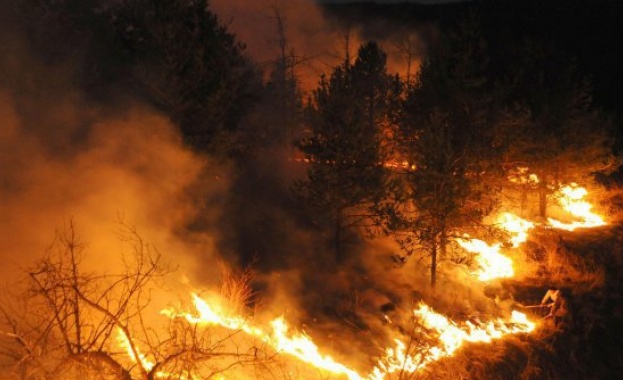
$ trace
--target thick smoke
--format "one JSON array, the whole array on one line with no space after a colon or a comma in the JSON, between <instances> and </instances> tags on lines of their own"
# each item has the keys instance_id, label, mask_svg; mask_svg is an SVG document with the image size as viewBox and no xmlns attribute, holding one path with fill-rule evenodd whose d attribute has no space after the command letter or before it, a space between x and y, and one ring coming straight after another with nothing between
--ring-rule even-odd
<instances>
[{"instance_id":1,"label":"thick smoke","mask_svg":"<svg viewBox=\"0 0 623 380\"><path fill-rule=\"evenodd\" d=\"M255 1L237 0L213 0L209 3L220 18L247 46L248 53L262 66L269 69L271 64L281 55L278 28L278 14L282 21L287 45L285 54L293 54L296 58L296 74L305 93L311 90L317 85L321 74L329 74L334 67L344 62L347 53L352 60L356 56L358 47L368 39L375 39L380 42L388 54L388 64L389 72L397 72L403 76L412 75L417 72L421 51L421 42L417 34L410 30L398 30L383 24L372 30L364 30L358 23L330 18L319 4L312 0L259 0ZM409 56L411 56L411 67L408 67Z\"/></svg>"},{"instance_id":2,"label":"thick smoke","mask_svg":"<svg viewBox=\"0 0 623 380\"><path fill-rule=\"evenodd\" d=\"M329 248L330 236L322 236L315 227L316 223L300 210L291 190L292 181L305 175L305 166L293 160L292 140L281 145L268 143L241 157L234 171L212 164L208 158L187 150L174 124L117 87L97 95L85 68L83 51L45 61L43 52L33 50L32 35L17 27L9 29L6 23L0 34L0 210L0 257L3 263L0 275L7 282L42 255L60 229L71 219L87 248L88 265L100 269L114 269L118 253L124 250L118 236L120 220L136 227L141 237L162 252L166 260L181 267L178 273L190 275L192 283L205 286L218 281L220 259L238 267L252 266L258 273L255 285L265 310L272 316L285 312L289 320L308 324L311 331L323 331L317 341L322 344L331 336L336 351L347 353L352 361L360 351L362 362L388 341L380 332L387 329L383 313L390 314L400 307L409 308L411 300L421 298L427 279L413 261L412 268L399 268L388 259L398 248L388 240L354 250L358 253L339 266ZM237 1L213 0L210 5L246 45L253 58L266 67L279 56L275 10L279 11L285 23L289 49L302 61L296 70L306 91L313 89L321 73L328 73L345 58L347 31L351 58L362 40L361 31L326 21L321 10L310 1ZM254 131L254 119L269 119L252 115L245 119L248 131ZM397 63L389 71L404 70ZM352 342L359 335L359 347ZM389 51L393 45L385 43Z\"/></svg>"},{"instance_id":3,"label":"thick smoke","mask_svg":"<svg viewBox=\"0 0 623 380\"><path fill-rule=\"evenodd\" d=\"M98 97L85 92L87 79L82 77L83 55L78 52L72 56L60 56L46 61L44 51L33 51L33 45L25 42L35 39L25 29L5 23L0 40L0 130L0 236L1 275L4 282L10 282L43 255L55 238L56 231L63 230L71 221L81 241L85 244L85 269L114 270L126 248L119 237L124 224L134 227L144 241L163 254L165 260L191 275L194 261L215 261L211 239L207 234L200 239L186 233L186 227L197 215L197 182L201 180L204 194L222 189L223 183L211 175L207 161L186 149L179 134L167 119L136 100L117 93L114 97L93 101ZM216 276L218 269L205 265L202 280Z\"/></svg>"},{"instance_id":4,"label":"thick smoke","mask_svg":"<svg viewBox=\"0 0 623 380\"><path fill-rule=\"evenodd\" d=\"M392 330L383 314L407 314L414 301L424 298L430 290L425 258L412 257L405 268L390 260L400 249L391 238L351 246L352 256L345 262L337 263L331 245L332 236L319 233L315 221L300 209L291 192L292 180L305 178L306 165L292 160L294 156L290 140L282 145L267 143L245 159L233 179L224 215L218 250L236 258L239 265L250 265L258 271L256 286L263 297L264 307L275 313L287 312L289 319L308 325L313 331L323 331L316 339L323 342L323 337L334 337L330 344L340 352L362 352L362 363L370 348L369 339L375 335L379 345L385 345L383 331ZM388 71L413 79L417 71L423 48L422 40L415 30L379 24L362 30L356 23L340 22L327 16L320 6L309 0L281 1L236 1L212 0L211 5L223 22L247 45L247 52L268 71L279 56L278 26L277 15L283 20L288 47L302 62L295 70L303 90L307 93L315 88L322 73L329 75L344 59L347 52L353 60L361 42L372 38L379 41L388 54ZM449 273L439 279L439 287L448 290L442 294L435 294L434 306L442 308L452 305L461 312L467 313L475 309L484 310L490 306L480 295L482 289L473 289L472 303L459 296L465 273ZM353 349L353 336L362 337L360 347ZM342 348L339 342L349 342ZM255 116L250 122L263 118Z\"/></svg>"}]
</instances>

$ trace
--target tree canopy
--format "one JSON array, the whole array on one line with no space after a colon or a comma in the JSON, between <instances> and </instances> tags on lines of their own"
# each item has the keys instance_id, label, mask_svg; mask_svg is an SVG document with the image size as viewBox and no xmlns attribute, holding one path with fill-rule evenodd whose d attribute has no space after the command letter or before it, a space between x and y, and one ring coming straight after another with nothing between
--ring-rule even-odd
<instances>
[{"instance_id":1,"label":"tree canopy","mask_svg":"<svg viewBox=\"0 0 623 380\"><path fill-rule=\"evenodd\" d=\"M336 67L328 78L323 76L308 108L309 120L309 135L301 140L299 147L310 164L308 179L299 184L300 193L312 207L325 212L324 220L331 220L334 225L334 240L337 257L343 256L341 241L343 230L353 227L373 227L371 219L374 207L383 197L387 177L384 164L388 155L382 150L384 135L392 121L402 87L397 79L387 73L386 55L376 43L370 42L360 47L354 65L347 61Z\"/></svg>"}]
</instances>

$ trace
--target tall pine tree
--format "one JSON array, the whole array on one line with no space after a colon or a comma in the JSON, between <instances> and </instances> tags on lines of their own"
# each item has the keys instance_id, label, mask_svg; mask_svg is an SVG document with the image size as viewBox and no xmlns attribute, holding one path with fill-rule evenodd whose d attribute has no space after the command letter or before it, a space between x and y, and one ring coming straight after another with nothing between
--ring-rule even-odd
<instances>
[{"instance_id":1,"label":"tall pine tree","mask_svg":"<svg viewBox=\"0 0 623 380\"><path fill-rule=\"evenodd\" d=\"M154 105L170 116L181 128L185 140L194 148L205 151L215 149L215 141L220 141L225 132L235 129L250 100L250 86L255 82L252 68L243 54L244 47L228 29L220 23L216 15L211 11L207 0L121 0L109 10L112 23L133 62L134 72L134 83L139 92Z\"/></svg>"},{"instance_id":2,"label":"tall pine tree","mask_svg":"<svg viewBox=\"0 0 623 380\"><path fill-rule=\"evenodd\" d=\"M390 126L400 96L401 86L397 78L387 73L385 52L374 42L369 42L360 47L354 65L347 61L334 69L329 78L322 77L319 88L314 91L309 110L309 135L302 139L299 145L301 151L310 163L307 180L298 184L299 193L316 212L325 225L331 225L335 253L338 261L344 259L346 249L343 244L345 234L365 228L372 228L377 224L375 206L383 199L387 177L384 165L387 154L383 149L384 134Z\"/></svg>"},{"instance_id":3,"label":"tall pine tree","mask_svg":"<svg viewBox=\"0 0 623 380\"><path fill-rule=\"evenodd\" d=\"M522 109L526 116L521 122L508 128L500 136L506 140L506 161L517 167L526 167L532 173L537 174L539 181L537 185L539 217L546 218L548 202L560 183L581 182L592 182L594 173L617 169L612 150L612 123L609 117L602 111L593 106L590 83L580 72L577 63L565 53L545 43L530 40L518 47L514 66L510 70L506 83L508 99Z\"/></svg>"},{"instance_id":4,"label":"tall pine tree","mask_svg":"<svg viewBox=\"0 0 623 380\"><path fill-rule=\"evenodd\" d=\"M496 144L495 126L501 116L496 111L492 84L487 77L487 53L476 19L468 18L455 30L445 33L432 47L423 63L416 84L410 88L405 104L403 118L397 135L403 154L416 169L404 172L404 196L402 209L411 210L410 214L402 213L403 222L397 225L410 233L406 247L409 254L414 250L421 250L430 257L430 274L432 287L436 284L438 262L445 258L447 247L451 239L479 226L484 216L490 212L496 203L496 186L499 170L500 147Z\"/></svg>"}]
</instances>

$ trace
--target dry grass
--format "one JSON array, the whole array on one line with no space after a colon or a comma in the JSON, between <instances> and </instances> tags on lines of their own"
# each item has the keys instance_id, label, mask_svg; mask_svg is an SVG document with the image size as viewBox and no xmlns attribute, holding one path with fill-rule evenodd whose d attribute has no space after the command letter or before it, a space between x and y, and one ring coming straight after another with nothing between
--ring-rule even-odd
<instances>
[{"instance_id":1,"label":"dry grass","mask_svg":"<svg viewBox=\"0 0 623 380\"><path fill-rule=\"evenodd\" d=\"M227 303L228 310L233 313L242 315L247 309L249 305L253 302L256 295L252 287L252 282L254 278L254 274L251 269L246 269L242 271L235 271L230 269L223 265L221 270L222 276L220 294Z\"/></svg>"},{"instance_id":2,"label":"dry grass","mask_svg":"<svg viewBox=\"0 0 623 380\"><path fill-rule=\"evenodd\" d=\"M590 235L583 236L580 232L572 232L577 235L565 234L559 231L551 230L544 230L539 233L537 239L529 242L528 247L525 251L525 264L527 268L525 276L534 286L566 288L572 288L577 292L586 292L603 286L605 282L605 269L599 262L599 249L595 247Z\"/></svg>"}]
</instances>

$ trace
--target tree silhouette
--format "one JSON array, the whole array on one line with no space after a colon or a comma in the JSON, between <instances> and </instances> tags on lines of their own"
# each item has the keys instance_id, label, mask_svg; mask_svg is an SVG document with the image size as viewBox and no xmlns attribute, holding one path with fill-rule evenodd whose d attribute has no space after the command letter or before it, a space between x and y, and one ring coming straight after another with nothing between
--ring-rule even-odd
<instances>
[{"instance_id":1,"label":"tree silhouette","mask_svg":"<svg viewBox=\"0 0 623 380\"><path fill-rule=\"evenodd\" d=\"M517 49L516 65L511 68L505 84L509 100L522 110L523 120L506 129L501 135L507 142L506 162L515 167L525 167L538 176L537 190L539 202L539 216L545 219L547 212L547 203L560 183L581 182L593 182L593 174L600 172L608 172L616 169L616 161L613 154L612 121L604 112L593 106L590 82L581 75L575 61L553 47L537 41L526 41Z\"/></svg>"},{"instance_id":2,"label":"tree silhouette","mask_svg":"<svg viewBox=\"0 0 623 380\"><path fill-rule=\"evenodd\" d=\"M4 301L0 306L0 353L11 360L8 373L12 378L31 379L86 378L94 379L151 380L161 377L159 373L168 373L173 378L207 377L233 367L262 360L263 354L260 348L252 347L250 352L229 350L223 343L231 338L235 332L218 337L208 329L201 328L182 317L171 317L161 329L146 323L150 316L146 313L151 302L153 293L168 272L159 253L142 240L133 228L123 224L121 238L131 247L131 253L123 256L123 269L116 273L87 272L84 263L86 246L80 239L71 221L65 229L59 232L55 241L43 257L29 270L25 293Z\"/></svg>"},{"instance_id":3,"label":"tree silhouette","mask_svg":"<svg viewBox=\"0 0 623 380\"><path fill-rule=\"evenodd\" d=\"M329 78L322 77L319 88L314 91L312 101L309 107L309 135L301 140L299 147L310 164L307 180L298 184L299 192L313 208L322 213L324 219L333 222L335 256L341 261L345 253L342 244L344 231L359 228L371 228L378 224L373 219L376 214L375 207L384 197L387 174L384 167L388 154L383 148L385 136L391 129L401 90L401 86L397 78L387 74L385 53L376 43L370 42L360 47L354 65L347 62L335 68Z\"/></svg>"},{"instance_id":4,"label":"tree silhouette","mask_svg":"<svg viewBox=\"0 0 623 380\"><path fill-rule=\"evenodd\" d=\"M405 104L403 118L397 136L403 155L415 169L404 171L403 176L405 185L401 209L396 214L404 220L393 227L408 231L407 238L401 239L408 254L417 249L423 250L430 258L431 285L435 286L438 261L446 256L447 246L451 238L478 227L483 217L491 211L496 203L497 179L500 175L499 166L500 149L497 145L494 125L499 122L501 117L496 110L492 85L487 76L487 57L484 41L474 18L468 18L455 30L446 32L431 48L422 66L416 84L410 88Z\"/></svg>"},{"instance_id":5,"label":"tree silhouette","mask_svg":"<svg viewBox=\"0 0 623 380\"><path fill-rule=\"evenodd\" d=\"M109 10L111 20L133 63L135 70L134 78L139 91L154 105L165 112L180 126L186 141L192 146L200 150L216 150L215 141L223 142L223 134L236 128L240 118L250 101L250 87L254 82L254 72L243 54L244 45L220 23L215 14L211 12L206 0L122 0Z\"/></svg>"}]
</instances>

